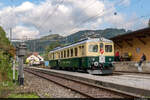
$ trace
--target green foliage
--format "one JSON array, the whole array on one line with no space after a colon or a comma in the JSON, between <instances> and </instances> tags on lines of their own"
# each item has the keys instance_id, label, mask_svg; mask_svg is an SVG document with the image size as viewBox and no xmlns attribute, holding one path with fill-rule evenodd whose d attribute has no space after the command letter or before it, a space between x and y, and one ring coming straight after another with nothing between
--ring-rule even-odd
<instances>
[{"instance_id":1,"label":"green foliage","mask_svg":"<svg viewBox=\"0 0 150 100\"><path fill-rule=\"evenodd\" d=\"M1 77L1 81L11 80L12 77L11 76L12 73L10 59L9 61L9 56L8 55L4 55L2 51L0 51L0 71Z\"/></svg>"},{"instance_id":2,"label":"green foliage","mask_svg":"<svg viewBox=\"0 0 150 100\"><path fill-rule=\"evenodd\" d=\"M11 66L12 66L10 61L11 61L12 56L13 58L14 53L14 49L10 42L6 36L6 35L3 29L2 28L1 26L0 29L0 81L4 81L11 80L12 76L11 78L12 73Z\"/></svg>"}]
</instances>

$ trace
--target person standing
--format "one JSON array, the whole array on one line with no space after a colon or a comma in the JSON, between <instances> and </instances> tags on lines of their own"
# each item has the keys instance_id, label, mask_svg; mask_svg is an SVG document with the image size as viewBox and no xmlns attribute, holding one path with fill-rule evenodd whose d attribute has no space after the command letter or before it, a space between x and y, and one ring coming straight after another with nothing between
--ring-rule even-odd
<instances>
[{"instance_id":1,"label":"person standing","mask_svg":"<svg viewBox=\"0 0 150 100\"><path fill-rule=\"evenodd\" d=\"M118 50L115 54L115 61L120 61L119 52Z\"/></svg>"},{"instance_id":2,"label":"person standing","mask_svg":"<svg viewBox=\"0 0 150 100\"><path fill-rule=\"evenodd\" d=\"M139 62L138 70L141 72L142 71L142 67L141 66L144 61L146 61L146 57L144 53L143 54Z\"/></svg>"}]
</instances>

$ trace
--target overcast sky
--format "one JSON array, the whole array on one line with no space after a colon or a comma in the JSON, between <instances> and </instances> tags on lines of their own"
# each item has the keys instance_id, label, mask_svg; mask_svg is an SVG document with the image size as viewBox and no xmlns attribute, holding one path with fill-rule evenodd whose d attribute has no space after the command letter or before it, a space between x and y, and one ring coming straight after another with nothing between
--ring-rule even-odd
<instances>
[{"instance_id":1,"label":"overcast sky","mask_svg":"<svg viewBox=\"0 0 150 100\"><path fill-rule=\"evenodd\" d=\"M150 17L150 10L149 3L150 5L150 0L0 0L0 26L2 26L7 33L9 33L9 29L12 28L13 34L13 38L22 38L26 36L31 38L35 38L46 35L53 34L68 35L80 30L90 29L93 30L97 29L114 28L123 28L127 30L136 30L142 28L147 27L148 20Z\"/></svg>"}]
</instances>

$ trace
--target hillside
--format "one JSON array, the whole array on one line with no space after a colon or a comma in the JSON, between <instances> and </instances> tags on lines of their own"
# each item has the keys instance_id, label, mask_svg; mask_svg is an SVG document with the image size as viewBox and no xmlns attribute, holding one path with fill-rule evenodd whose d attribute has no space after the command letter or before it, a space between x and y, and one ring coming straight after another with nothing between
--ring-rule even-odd
<instances>
[{"instance_id":1,"label":"hillside","mask_svg":"<svg viewBox=\"0 0 150 100\"><path fill-rule=\"evenodd\" d=\"M46 47L52 43L56 42L56 41L62 44L69 44L77 41L88 36L89 37L98 37L102 36L109 39L109 38L113 38L112 37L126 33L126 30L124 29L119 29L107 28L109 29L101 30L86 30L77 32L66 37L61 36L58 34L53 34L46 36L39 38L41 39L30 40L25 43L29 44L27 45L29 49L29 51L34 52L32 51L42 52L40 53L44 52ZM12 44L16 45L19 43L15 42Z\"/></svg>"},{"instance_id":2,"label":"hillside","mask_svg":"<svg viewBox=\"0 0 150 100\"><path fill-rule=\"evenodd\" d=\"M42 53L43 52L44 52L46 47L52 43L58 41L60 41L63 37L57 34L53 34L46 36L42 37L39 39L30 40L26 41L27 47L29 51L34 52L34 51ZM13 42L14 46L18 45L20 43L18 42Z\"/></svg>"},{"instance_id":3,"label":"hillside","mask_svg":"<svg viewBox=\"0 0 150 100\"><path fill-rule=\"evenodd\" d=\"M87 37L95 37L99 38L100 36L110 39L108 38L112 38L112 37L126 33L126 30L124 29L117 29L107 28L109 29L101 30L86 30L77 32L68 36L63 39L64 44L65 43L69 43L77 41L80 39Z\"/></svg>"}]
</instances>

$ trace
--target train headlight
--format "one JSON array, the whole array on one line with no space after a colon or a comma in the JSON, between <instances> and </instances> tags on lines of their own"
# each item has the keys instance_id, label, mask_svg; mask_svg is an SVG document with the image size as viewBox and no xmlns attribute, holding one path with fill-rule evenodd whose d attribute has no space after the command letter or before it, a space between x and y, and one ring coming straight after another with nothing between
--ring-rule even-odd
<instances>
[{"instance_id":1,"label":"train headlight","mask_svg":"<svg viewBox=\"0 0 150 100\"><path fill-rule=\"evenodd\" d=\"M95 58L92 58L92 61L95 61Z\"/></svg>"},{"instance_id":2,"label":"train headlight","mask_svg":"<svg viewBox=\"0 0 150 100\"><path fill-rule=\"evenodd\" d=\"M94 66L98 66L98 62L94 62Z\"/></svg>"},{"instance_id":3,"label":"train headlight","mask_svg":"<svg viewBox=\"0 0 150 100\"><path fill-rule=\"evenodd\" d=\"M109 62L110 61L113 59L109 58Z\"/></svg>"}]
</instances>

